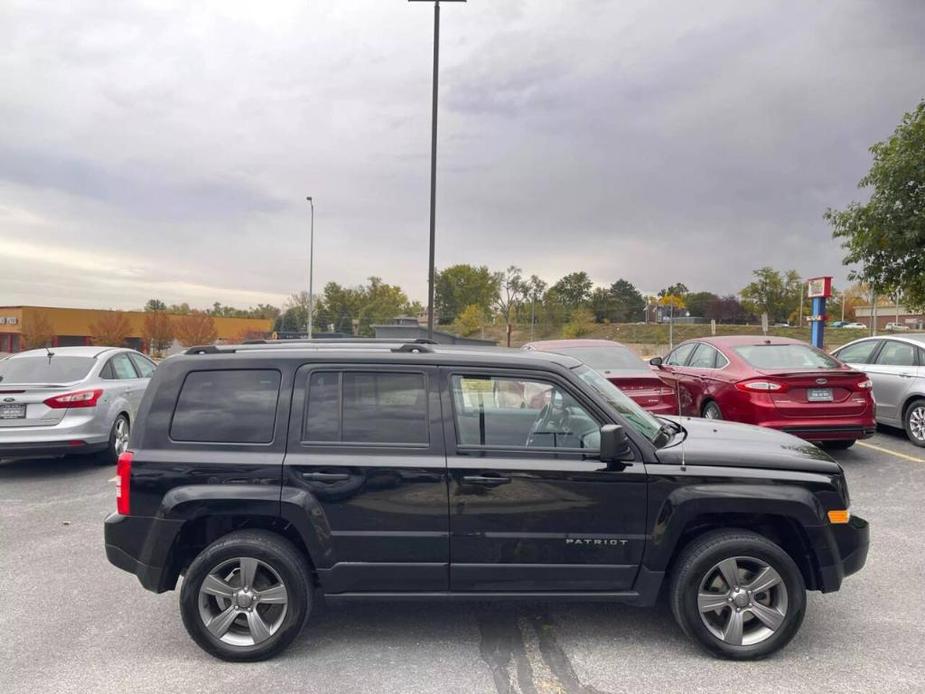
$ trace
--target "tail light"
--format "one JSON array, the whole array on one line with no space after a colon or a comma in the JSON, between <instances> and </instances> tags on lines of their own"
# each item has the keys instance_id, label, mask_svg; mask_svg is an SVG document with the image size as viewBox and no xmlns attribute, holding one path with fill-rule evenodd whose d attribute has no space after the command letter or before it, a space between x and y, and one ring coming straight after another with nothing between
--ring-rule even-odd
<instances>
[{"instance_id":1,"label":"tail light","mask_svg":"<svg viewBox=\"0 0 925 694\"><path fill-rule=\"evenodd\" d=\"M117 462L116 479L116 500L117 512L121 515L129 515L131 507L130 505L131 487L130 489L131 469L134 453L130 451L126 451L120 455Z\"/></svg>"},{"instance_id":2,"label":"tail light","mask_svg":"<svg viewBox=\"0 0 925 694\"><path fill-rule=\"evenodd\" d=\"M860 390L871 390L873 387L873 382L869 379L865 379L856 384L856 387Z\"/></svg>"},{"instance_id":3,"label":"tail light","mask_svg":"<svg viewBox=\"0 0 925 694\"><path fill-rule=\"evenodd\" d=\"M785 392L788 387L784 384L779 382L767 380L751 380L747 381L740 381L735 384L736 389L745 392Z\"/></svg>"},{"instance_id":4,"label":"tail light","mask_svg":"<svg viewBox=\"0 0 925 694\"><path fill-rule=\"evenodd\" d=\"M95 407L103 392L101 389L88 390L78 391L52 397L45 400L44 404L50 408L54 409L77 408L90 408Z\"/></svg>"}]
</instances>

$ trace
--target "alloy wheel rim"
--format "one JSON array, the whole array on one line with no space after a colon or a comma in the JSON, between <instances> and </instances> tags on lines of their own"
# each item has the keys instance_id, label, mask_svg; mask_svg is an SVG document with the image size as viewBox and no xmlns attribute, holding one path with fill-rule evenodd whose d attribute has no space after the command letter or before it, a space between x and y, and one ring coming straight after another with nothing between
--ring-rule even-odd
<instances>
[{"instance_id":1,"label":"alloy wheel rim","mask_svg":"<svg viewBox=\"0 0 925 694\"><path fill-rule=\"evenodd\" d=\"M788 593L781 575L765 561L753 557L737 556L722 560L707 571L699 587L697 605L701 621L714 637L732 646L752 646L767 640L782 627L787 615L788 605Z\"/></svg>"},{"instance_id":2,"label":"alloy wheel rim","mask_svg":"<svg viewBox=\"0 0 925 694\"><path fill-rule=\"evenodd\" d=\"M115 444L114 449L119 456L127 450L130 432L129 424L123 417L116 421L115 434Z\"/></svg>"},{"instance_id":3,"label":"alloy wheel rim","mask_svg":"<svg viewBox=\"0 0 925 694\"><path fill-rule=\"evenodd\" d=\"M255 646L269 639L280 629L288 610L288 593L285 585L278 573L268 564L253 557L237 557L220 563L208 573L200 585L198 596L199 614L206 629L217 639L232 646Z\"/></svg>"},{"instance_id":4,"label":"alloy wheel rim","mask_svg":"<svg viewBox=\"0 0 925 694\"><path fill-rule=\"evenodd\" d=\"M717 407L711 403L706 408L704 413L704 417L708 419L721 419L720 413Z\"/></svg>"},{"instance_id":5,"label":"alloy wheel rim","mask_svg":"<svg viewBox=\"0 0 925 694\"><path fill-rule=\"evenodd\" d=\"M911 434L919 441L925 441L925 406L919 405L912 409L909 416L909 426Z\"/></svg>"}]
</instances>

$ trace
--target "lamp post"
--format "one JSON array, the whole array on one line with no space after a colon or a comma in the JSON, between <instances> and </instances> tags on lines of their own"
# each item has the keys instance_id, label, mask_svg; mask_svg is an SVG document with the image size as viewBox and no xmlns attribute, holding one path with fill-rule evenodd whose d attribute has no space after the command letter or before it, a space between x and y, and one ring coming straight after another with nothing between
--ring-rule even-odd
<instances>
[{"instance_id":1,"label":"lamp post","mask_svg":"<svg viewBox=\"0 0 925 694\"><path fill-rule=\"evenodd\" d=\"M429 247L427 333L429 339L433 339L434 321L435 249L436 161L437 134L439 55L440 0L409 0L409 2L434 1L434 35L432 105L431 177L430 182L430 224ZM442 0L446 2L464 2L467 0Z\"/></svg>"},{"instance_id":2,"label":"lamp post","mask_svg":"<svg viewBox=\"0 0 925 694\"><path fill-rule=\"evenodd\" d=\"M308 295L308 306L307 335L308 339L312 339L313 329L313 229L314 209L312 196L307 196L306 200L310 203L310 249L309 272Z\"/></svg>"}]
</instances>

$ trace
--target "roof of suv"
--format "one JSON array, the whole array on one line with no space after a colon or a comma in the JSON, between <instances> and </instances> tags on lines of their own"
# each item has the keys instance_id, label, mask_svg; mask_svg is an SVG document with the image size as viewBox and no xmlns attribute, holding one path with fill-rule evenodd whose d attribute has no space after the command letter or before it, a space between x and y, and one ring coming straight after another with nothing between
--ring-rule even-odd
<instances>
[{"instance_id":1,"label":"roof of suv","mask_svg":"<svg viewBox=\"0 0 925 694\"><path fill-rule=\"evenodd\" d=\"M284 355L291 356L324 358L334 356L341 358L346 356L359 360L412 361L437 364L462 364L510 366L539 366L552 363L567 368L579 367L583 362L571 357L550 352L528 351L498 347L483 347L439 345L385 341L336 342L329 340L311 342L281 341L252 344L212 346L190 348L185 354L193 358L207 358L220 355L270 359Z\"/></svg>"}]
</instances>

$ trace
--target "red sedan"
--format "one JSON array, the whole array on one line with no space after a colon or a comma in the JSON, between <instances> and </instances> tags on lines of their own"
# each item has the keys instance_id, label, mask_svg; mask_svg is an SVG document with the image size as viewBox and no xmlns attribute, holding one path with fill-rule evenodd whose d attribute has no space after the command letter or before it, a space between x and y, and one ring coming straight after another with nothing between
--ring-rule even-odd
<instances>
[{"instance_id":1,"label":"red sedan","mask_svg":"<svg viewBox=\"0 0 925 694\"><path fill-rule=\"evenodd\" d=\"M831 448L848 448L858 439L871 436L875 428L872 383L865 374L846 365L822 351L795 339L758 336L729 336L691 340L681 343L663 360L657 357L650 362L658 374L677 389L683 414L729 420L782 430L808 440L820 442Z\"/></svg>"},{"instance_id":2,"label":"red sedan","mask_svg":"<svg viewBox=\"0 0 925 694\"><path fill-rule=\"evenodd\" d=\"M596 339L566 339L558 340L537 341L524 345L521 349L556 353L570 356L579 360L602 375L632 398L637 404L655 414L678 414L677 400L673 388L652 371L646 363L630 349L618 342Z\"/></svg>"}]
</instances>

